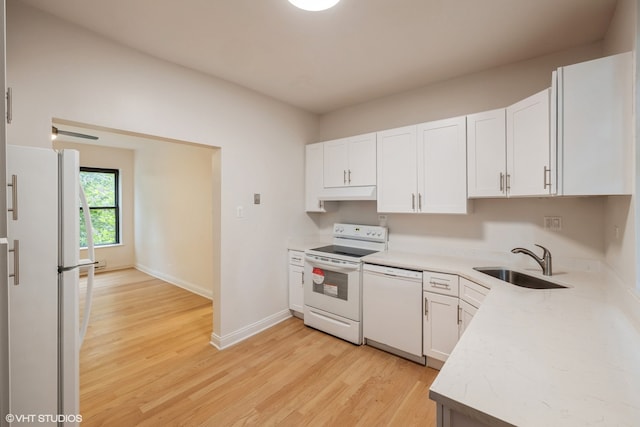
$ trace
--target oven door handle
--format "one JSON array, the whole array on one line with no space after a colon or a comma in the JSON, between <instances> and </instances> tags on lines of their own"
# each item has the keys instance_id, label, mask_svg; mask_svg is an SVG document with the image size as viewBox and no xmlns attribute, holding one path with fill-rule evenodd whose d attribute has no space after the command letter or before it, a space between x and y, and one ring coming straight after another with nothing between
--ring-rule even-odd
<instances>
[{"instance_id":1,"label":"oven door handle","mask_svg":"<svg viewBox=\"0 0 640 427\"><path fill-rule=\"evenodd\" d=\"M349 264L327 262L321 261L313 257L305 255L305 260L313 266L324 267L333 271L340 272L350 272L359 270L361 265L360 263L347 263Z\"/></svg>"}]
</instances>

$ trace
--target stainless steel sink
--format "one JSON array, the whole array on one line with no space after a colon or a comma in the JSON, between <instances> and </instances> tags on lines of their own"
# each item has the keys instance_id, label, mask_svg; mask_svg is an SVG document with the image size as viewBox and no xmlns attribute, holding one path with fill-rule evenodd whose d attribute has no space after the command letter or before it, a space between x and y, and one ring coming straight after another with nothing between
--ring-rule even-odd
<instances>
[{"instance_id":1,"label":"stainless steel sink","mask_svg":"<svg viewBox=\"0 0 640 427\"><path fill-rule=\"evenodd\" d=\"M475 270L499 279L517 286L533 289L545 289L566 288L566 286L559 285L540 278L521 273L501 267L476 267Z\"/></svg>"}]
</instances>

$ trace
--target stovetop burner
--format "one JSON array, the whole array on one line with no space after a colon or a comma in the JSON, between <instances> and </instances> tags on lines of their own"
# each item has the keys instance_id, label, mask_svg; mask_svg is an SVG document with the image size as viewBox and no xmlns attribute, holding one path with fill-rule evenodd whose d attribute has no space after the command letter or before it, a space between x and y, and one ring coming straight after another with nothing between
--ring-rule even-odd
<instances>
[{"instance_id":1,"label":"stovetop burner","mask_svg":"<svg viewBox=\"0 0 640 427\"><path fill-rule=\"evenodd\" d=\"M312 249L312 251L325 253L330 254L347 256L356 258L360 258L380 251L374 250L366 249L335 245L329 245L327 246Z\"/></svg>"}]
</instances>

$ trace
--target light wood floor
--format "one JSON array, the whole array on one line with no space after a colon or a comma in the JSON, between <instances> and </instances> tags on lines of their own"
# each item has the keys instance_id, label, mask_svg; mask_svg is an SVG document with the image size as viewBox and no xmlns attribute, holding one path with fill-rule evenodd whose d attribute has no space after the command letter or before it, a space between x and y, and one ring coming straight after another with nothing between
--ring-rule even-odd
<instances>
[{"instance_id":1,"label":"light wood floor","mask_svg":"<svg viewBox=\"0 0 640 427\"><path fill-rule=\"evenodd\" d=\"M304 326L301 320L293 318L224 351L218 351L209 344L212 321L212 303L208 300L134 270L98 274L90 325L81 353L81 412L84 426L165 426L178 425L193 426L270 425L299 426L304 425L359 426L435 426L435 404L428 399L428 388L438 372L366 346L356 346Z\"/></svg>"}]
</instances>

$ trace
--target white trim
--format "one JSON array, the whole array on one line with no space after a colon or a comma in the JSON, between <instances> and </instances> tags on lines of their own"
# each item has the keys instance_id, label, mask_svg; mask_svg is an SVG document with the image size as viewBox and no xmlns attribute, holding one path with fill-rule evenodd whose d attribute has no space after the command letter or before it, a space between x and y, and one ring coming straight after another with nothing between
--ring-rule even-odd
<instances>
[{"instance_id":1,"label":"white trim","mask_svg":"<svg viewBox=\"0 0 640 427\"><path fill-rule=\"evenodd\" d=\"M142 272L164 281L176 286L184 289L201 296L211 300L213 299L213 291L210 289L206 289L198 285L184 281L175 277L168 275L139 264L137 264L133 267Z\"/></svg>"},{"instance_id":2,"label":"white trim","mask_svg":"<svg viewBox=\"0 0 640 427\"><path fill-rule=\"evenodd\" d=\"M290 310L286 309L265 318L252 324L248 325L229 334L222 336L212 333L210 344L219 350L223 350L242 341L267 329L274 326L279 323L292 317Z\"/></svg>"}]
</instances>

